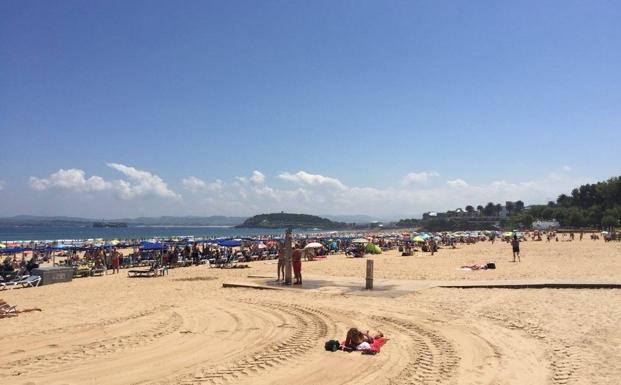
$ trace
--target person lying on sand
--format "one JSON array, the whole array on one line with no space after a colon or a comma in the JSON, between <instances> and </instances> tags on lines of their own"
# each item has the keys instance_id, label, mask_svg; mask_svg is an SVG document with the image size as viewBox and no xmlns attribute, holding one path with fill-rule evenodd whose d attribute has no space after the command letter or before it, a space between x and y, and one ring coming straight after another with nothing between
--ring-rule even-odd
<instances>
[{"instance_id":1,"label":"person lying on sand","mask_svg":"<svg viewBox=\"0 0 621 385\"><path fill-rule=\"evenodd\" d=\"M14 316L20 313L30 312L35 311L43 311L39 308L29 308L21 310L17 310L15 306L12 306L2 299L0 299L0 318L6 318L4 317Z\"/></svg>"},{"instance_id":2,"label":"person lying on sand","mask_svg":"<svg viewBox=\"0 0 621 385\"><path fill-rule=\"evenodd\" d=\"M370 335L368 330L366 333L362 333L361 331L356 328L352 328L348 330L344 346L345 349L358 350L366 350L370 349L370 344L372 344L375 339L383 337L383 335L381 332L372 337Z\"/></svg>"}]
</instances>

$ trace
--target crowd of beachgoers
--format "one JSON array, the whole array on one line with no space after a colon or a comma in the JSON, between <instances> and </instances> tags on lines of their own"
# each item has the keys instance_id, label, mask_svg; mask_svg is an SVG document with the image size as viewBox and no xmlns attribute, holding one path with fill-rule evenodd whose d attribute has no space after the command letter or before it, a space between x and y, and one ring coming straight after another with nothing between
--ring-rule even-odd
<instances>
[{"instance_id":1,"label":"crowd of beachgoers","mask_svg":"<svg viewBox=\"0 0 621 385\"><path fill-rule=\"evenodd\" d=\"M153 271L158 268L176 268L194 265L207 264L211 267L245 267L244 263L260 260L283 259L284 237L274 236L258 236L238 239L223 238L217 239L193 237L174 237L166 239L130 240L106 239L46 241L23 241L0 243L0 254L4 255L0 273L0 282L14 282L25 279L32 274L33 270L42 266L72 267L75 277L102 275L109 272L118 273L120 269L147 265ZM331 254L340 253L354 257L362 257L366 254L378 254L397 247L402 256L411 256L417 251L433 253L444 247L455 248L457 244L471 244L488 241L493 243L498 240L512 243L514 251L520 249L516 242L574 240L577 234L581 241L585 234L583 231L558 233L554 231L512 231L506 232L492 231L448 232L431 233L407 231L403 232L351 233L330 233L300 234L294 237L292 247L301 251L301 258L308 259L321 258ZM609 238L608 232L589 232L590 239Z\"/></svg>"}]
</instances>

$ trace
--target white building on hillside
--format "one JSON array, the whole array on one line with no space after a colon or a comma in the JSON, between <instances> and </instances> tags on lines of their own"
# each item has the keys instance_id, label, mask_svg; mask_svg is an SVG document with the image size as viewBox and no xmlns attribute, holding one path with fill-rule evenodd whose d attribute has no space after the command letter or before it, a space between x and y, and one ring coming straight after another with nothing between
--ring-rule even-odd
<instances>
[{"instance_id":1,"label":"white building on hillside","mask_svg":"<svg viewBox=\"0 0 621 385\"><path fill-rule=\"evenodd\" d=\"M537 220L532 223L532 225L533 229L540 230L545 230L559 228L560 224L557 220L553 219L554 220Z\"/></svg>"}]
</instances>

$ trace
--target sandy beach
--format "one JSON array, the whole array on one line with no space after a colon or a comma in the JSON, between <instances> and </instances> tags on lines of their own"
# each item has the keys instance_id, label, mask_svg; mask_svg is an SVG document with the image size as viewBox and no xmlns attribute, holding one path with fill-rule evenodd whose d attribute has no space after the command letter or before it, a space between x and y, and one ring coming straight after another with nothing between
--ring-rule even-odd
<instances>
[{"instance_id":1,"label":"sandy beach","mask_svg":"<svg viewBox=\"0 0 621 385\"><path fill-rule=\"evenodd\" d=\"M314 286L282 290L222 289L223 282L253 282L253 277L276 277L275 261L258 261L246 269L211 269L206 266L172 269L167 277L130 279L122 269L119 275L76 279L70 283L0 292L0 297L19 308L39 307L43 310L0 320L0 384L464 384L618 384L621 377L621 329L617 326L621 315L621 292L617 289L462 289L431 288L394 294L388 290L371 292L327 290ZM402 281L419 280L473 281L482 280L553 280L621 282L621 243L585 240L570 242L523 242L521 263L512 263L510 247L506 243L461 245L456 249L441 249L435 256L418 252L414 257L401 257L395 250L374 257L376 278ZM365 260L333 255L324 260L303 262L303 276L338 288L342 279L359 279L364 286ZM342 339L351 326L382 332L390 339L378 355L324 351L325 340ZM495 261L497 270L464 272L457 269L463 265Z\"/></svg>"}]
</instances>

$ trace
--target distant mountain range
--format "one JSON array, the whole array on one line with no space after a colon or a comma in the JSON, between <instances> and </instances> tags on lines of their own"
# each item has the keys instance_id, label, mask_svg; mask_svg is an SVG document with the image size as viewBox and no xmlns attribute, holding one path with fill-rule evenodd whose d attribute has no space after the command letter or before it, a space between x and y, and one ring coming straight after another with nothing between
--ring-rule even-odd
<instances>
[{"instance_id":1,"label":"distant mountain range","mask_svg":"<svg viewBox=\"0 0 621 385\"><path fill-rule=\"evenodd\" d=\"M207 216L209 217L189 216L178 217L172 216L150 217L128 218L119 218L102 220L101 218L87 218L60 216L41 216L19 215L17 216L0 218L0 226L90 226L94 223L99 222L108 222L125 223L130 226L210 226L234 226L242 223L247 217Z\"/></svg>"},{"instance_id":2,"label":"distant mountain range","mask_svg":"<svg viewBox=\"0 0 621 385\"><path fill-rule=\"evenodd\" d=\"M0 218L0 226L16 226L69 227L74 226L79 227L90 226L94 223L99 222L108 222L125 223L130 226L236 226L242 224L248 217L210 216L203 217L199 216L170 216L104 219L98 218L88 218L64 216L46 216L18 215L16 216ZM321 216L335 222L355 223L358 225L378 221L378 219L365 215L326 215Z\"/></svg>"}]
</instances>

